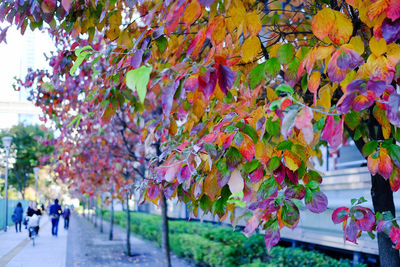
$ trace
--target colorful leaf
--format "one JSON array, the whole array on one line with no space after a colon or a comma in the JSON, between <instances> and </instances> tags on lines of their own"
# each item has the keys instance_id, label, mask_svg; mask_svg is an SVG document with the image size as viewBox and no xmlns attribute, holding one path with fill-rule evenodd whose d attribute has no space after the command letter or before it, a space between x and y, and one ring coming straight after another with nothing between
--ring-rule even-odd
<instances>
[{"instance_id":1,"label":"colorful leaf","mask_svg":"<svg viewBox=\"0 0 400 267\"><path fill-rule=\"evenodd\" d=\"M249 62L254 60L260 52L261 50L261 45L259 40L257 36L251 36L244 41L241 51L242 59L245 62Z\"/></svg>"},{"instance_id":2,"label":"colorful leaf","mask_svg":"<svg viewBox=\"0 0 400 267\"><path fill-rule=\"evenodd\" d=\"M334 210L332 214L332 221L336 224L340 223L346 220L350 215L350 210L346 207L339 207Z\"/></svg>"},{"instance_id":3,"label":"colorful leaf","mask_svg":"<svg viewBox=\"0 0 400 267\"><path fill-rule=\"evenodd\" d=\"M379 155L379 159L378 168L379 172L382 176L384 178L387 180L390 176L392 174L393 168L392 162L390 157L388 154L386 149L381 147Z\"/></svg>"},{"instance_id":4,"label":"colorful leaf","mask_svg":"<svg viewBox=\"0 0 400 267\"><path fill-rule=\"evenodd\" d=\"M280 233L279 228L275 227L270 227L265 230L264 237L265 242L267 250L270 251L270 249L278 243L280 239Z\"/></svg>"},{"instance_id":5,"label":"colorful leaf","mask_svg":"<svg viewBox=\"0 0 400 267\"><path fill-rule=\"evenodd\" d=\"M312 212L316 213L320 213L326 210L328 204L328 200L326 196L326 195L321 192L314 192L310 193L312 194L310 198L308 200L306 197L305 201L306 207Z\"/></svg>"}]
</instances>

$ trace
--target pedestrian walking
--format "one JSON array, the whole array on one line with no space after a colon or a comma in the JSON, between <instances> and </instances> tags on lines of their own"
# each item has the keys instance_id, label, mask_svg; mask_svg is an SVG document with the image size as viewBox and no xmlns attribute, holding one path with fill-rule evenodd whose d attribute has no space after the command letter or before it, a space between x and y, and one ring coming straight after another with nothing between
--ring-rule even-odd
<instances>
[{"instance_id":1,"label":"pedestrian walking","mask_svg":"<svg viewBox=\"0 0 400 267\"><path fill-rule=\"evenodd\" d=\"M61 207L58 203L59 202L58 199L55 199L54 204L50 206L50 210L49 213L51 219L52 225L52 234L53 236L57 236L58 232L58 228L59 218L62 212Z\"/></svg>"},{"instance_id":2,"label":"pedestrian walking","mask_svg":"<svg viewBox=\"0 0 400 267\"><path fill-rule=\"evenodd\" d=\"M63 213L64 223L64 229L68 229L69 227L69 223L71 212L67 204L66 206L65 204Z\"/></svg>"},{"instance_id":3,"label":"pedestrian walking","mask_svg":"<svg viewBox=\"0 0 400 267\"><path fill-rule=\"evenodd\" d=\"M14 212L12 216L12 220L15 224L15 229L17 233L19 228L19 232L21 232L21 227L23 216L23 210L22 205L19 201L16 207L15 206Z\"/></svg>"}]
</instances>

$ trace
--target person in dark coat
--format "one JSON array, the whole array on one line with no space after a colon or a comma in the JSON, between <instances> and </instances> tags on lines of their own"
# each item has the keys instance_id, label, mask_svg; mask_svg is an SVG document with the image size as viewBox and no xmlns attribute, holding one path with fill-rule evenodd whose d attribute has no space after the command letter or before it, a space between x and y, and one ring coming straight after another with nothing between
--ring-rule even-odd
<instances>
[{"instance_id":1,"label":"person in dark coat","mask_svg":"<svg viewBox=\"0 0 400 267\"><path fill-rule=\"evenodd\" d=\"M64 229L68 229L69 227L69 223L71 212L67 204L66 206L65 204L63 213L64 223Z\"/></svg>"},{"instance_id":2,"label":"person in dark coat","mask_svg":"<svg viewBox=\"0 0 400 267\"><path fill-rule=\"evenodd\" d=\"M15 206L14 212L12 217L15 224L16 233L17 231L18 233L18 228L20 233L21 231L21 227L23 216L23 210L22 205L19 201L16 207Z\"/></svg>"},{"instance_id":3,"label":"person in dark coat","mask_svg":"<svg viewBox=\"0 0 400 267\"><path fill-rule=\"evenodd\" d=\"M55 199L54 204L50 206L49 214L51 219L52 225L52 234L53 236L57 236L58 232L58 228L59 218L62 213L62 211L61 206L57 203L59 202L58 199Z\"/></svg>"}]
</instances>

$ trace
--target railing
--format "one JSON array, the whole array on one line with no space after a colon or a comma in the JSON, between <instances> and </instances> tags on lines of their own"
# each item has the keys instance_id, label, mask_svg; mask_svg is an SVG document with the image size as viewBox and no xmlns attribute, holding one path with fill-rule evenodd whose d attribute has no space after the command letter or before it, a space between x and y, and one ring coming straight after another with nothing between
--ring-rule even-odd
<instances>
[{"instance_id":1,"label":"railing","mask_svg":"<svg viewBox=\"0 0 400 267\"><path fill-rule=\"evenodd\" d=\"M17 206L18 202L21 202L24 212L24 214L28 206L28 202L30 201L22 200L14 200L8 199L8 217L7 222L8 226L15 224L12 221L11 217L14 212L15 207ZM0 229L3 230L4 230L4 220L5 212L4 205L5 199L0 199Z\"/></svg>"}]
</instances>

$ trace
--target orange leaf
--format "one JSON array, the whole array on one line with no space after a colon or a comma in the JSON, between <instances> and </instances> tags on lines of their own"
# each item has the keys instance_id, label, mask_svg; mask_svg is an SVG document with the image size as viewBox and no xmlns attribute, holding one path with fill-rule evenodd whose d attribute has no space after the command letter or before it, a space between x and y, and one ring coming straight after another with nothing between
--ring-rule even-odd
<instances>
[{"instance_id":1,"label":"orange leaf","mask_svg":"<svg viewBox=\"0 0 400 267\"><path fill-rule=\"evenodd\" d=\"M310 92L315 94L317 91L320 84L321 74L319 71L314 71L311 75L309 79L308 85L308 89Z\"/></svg>"},{"instance_id":2,"label":"orange leaf","mask_svg":"<svg viewBox=\"0 0 400 267\"><path fill-rule=\"evenodd\" d=\"M318 13L313 17L312 22L312 31L316 37L317 37L322 40L325 39L332 30L335 24L335 14L334 14L332 9L326 8L321 9L323 10L318 11Z\"/></svg>"},{"instance_id":3,"label":"orange leaf","mask_svg":"<svg viewBox=\"0 0 400 267\"><path fill-rule=\"evenodd\" d=\"M380 160L378 165L379 173L386 179L388 179L392 173L393 169L393 167L391 159L387 152L388 151L384 148L381 148L380 151L379 158Z\"/></svg>"},{"instance_id":4,"label":"orange leaf","mask_svg":"<svg viewBox=\"0 0 400 267\"><path fill-rule=\"evenodd\" d=\"M221 16L215 18L214 19L209 27L213 29L211 35L211 39L217 44L221 43L225 39L226 33L225 21L223 17Z\"/></svg>"},{"instance_id":5,"label":"orange leaf","mask_svg":"<svg viewBox=\"0 0 400 267\"><path fill-rule=\"evenodd\" d=\"M214 165L212 169L212 170L207 176L204 182L203 189L206 195L212 199L210 200L215 200L221 187L218 186L217 175L216 177L217 170Z\"/></svg>"},{"instance_id":6,"label":"orange leaf","mask_svg":"<svg viewBox=\"0 0 400 267\"><path fill-rule=\"evenodd\" d=\"M192 2L187 5L184 13L183 20L185 22L186 26L190 26L201 14L202 13L202 9L200 5L197 0L193 0Z\"/></svg>"},{"instance_id":7,"label":"orange leaf","mask_svg":"<svg viewBox=\"0 0 400 267\"><path fill-rule=\"evenodd\" d=\"M367 163L368 168L371 174L374 175L378 172L380 159L378 156L376 159L372 158L371 154L368 158Z\"/></svg>"}]
</instances>

